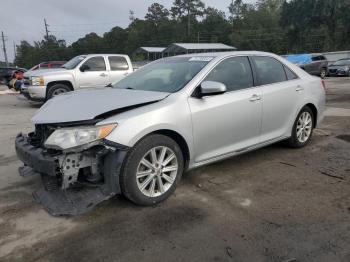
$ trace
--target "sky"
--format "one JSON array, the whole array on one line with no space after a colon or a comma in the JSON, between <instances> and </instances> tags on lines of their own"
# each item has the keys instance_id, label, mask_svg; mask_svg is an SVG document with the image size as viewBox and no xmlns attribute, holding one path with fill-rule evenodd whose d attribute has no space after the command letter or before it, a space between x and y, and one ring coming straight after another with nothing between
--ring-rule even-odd
<instances>
[{"instance_id":1,"label":"sky","mask_svg":"<svg viewBox=\"0 0 350 262\"><path fill-rule=\"evenodd\" d=\"M45 33L44 18L46 18L50 32L60 39L65 39L69 44L91 32L95 32L100 35L108 31L115 26L119 26L125 28L129 23L129 10L133 10L135 18L144 18L148 8L152 3L157 2L168 8L172 6L173 0L100 0L96 1L88 0L1 0L0 29L6 37L6 45L9 61L13 61L14 55L14 43L19 44L21 40L26 40L31 43L42 39ZM205 4L227 12L229 4L232 0L202 0ZM0 60L4 62L4 55L1 48L0 56ZM256 0L245 0L246 3L254 3Z\"/></svg>"}]
</instances>

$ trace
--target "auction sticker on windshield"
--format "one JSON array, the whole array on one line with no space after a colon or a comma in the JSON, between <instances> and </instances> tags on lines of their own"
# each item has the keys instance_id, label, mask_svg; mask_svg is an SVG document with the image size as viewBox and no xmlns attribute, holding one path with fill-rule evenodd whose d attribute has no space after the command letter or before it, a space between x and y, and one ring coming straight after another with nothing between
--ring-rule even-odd
<instances>
[{"instance_id":1,"label":"auction sticker on windshield","mask_svg":"<svg viewBox=\"0 0 350 262\"><path fill-rule=\"evenodd\" d=\"M198 56L196 57L192 57L188 60L191 61L195 61L208 62L212 60L214 58L212 57L202 57Z\"/></svg>"}]
</instances>

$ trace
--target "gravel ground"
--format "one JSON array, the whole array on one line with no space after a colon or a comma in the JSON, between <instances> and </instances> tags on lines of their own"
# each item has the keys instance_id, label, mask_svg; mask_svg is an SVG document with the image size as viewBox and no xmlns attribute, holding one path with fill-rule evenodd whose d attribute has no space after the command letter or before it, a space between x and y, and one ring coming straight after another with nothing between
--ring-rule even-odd
<instances>
[{"instance_id":1,"label":"gravel ground","mask_svg":"<svg viewBox=\"0 0 350 262\"><path fill-rule=\"evenodd\" d=\"M288 148L281 143L186 173L174 195L167 201L155 207L137 207L121 197L116 197L99 205L87 214L76 217L52 217L33 201L31 192L41 184L38 178L19 178L17 169L20 165L14 150L14 138L19 131L27 132L32 130L31 117L40 105L30 103L19 95L0 95L0 261L180 261L316 261L350 261L350 78L345 78L327 79L327 116L319 129L315 130L312 142L305 148L296 150Z\"/></svg>"}]
</instances>

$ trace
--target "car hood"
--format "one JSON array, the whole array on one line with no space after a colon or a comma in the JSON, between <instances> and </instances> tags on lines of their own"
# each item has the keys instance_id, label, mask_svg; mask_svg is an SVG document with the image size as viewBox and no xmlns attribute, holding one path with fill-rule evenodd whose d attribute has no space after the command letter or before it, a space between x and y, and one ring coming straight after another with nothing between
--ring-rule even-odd
<instances>
[{"instance_id":1,"label":"car hood","mask_svg":"<svg viewBox=\"0 0 350 262\"><path fill-rule=\"evenodd\" d=\"M33 124L42 124L76 122L92 120L97 118L101 118L105 115L116 113L120 110L126 110L150 103L159 101L167 97L170 93L148 91L110 88L106 88L102 89L96 89L84 90L72 92L55 97L46 102L37 112L32 119Z\"/></svg>"},{"instance_id":2,"label":"car hood","mask_svg":"<svg viewBox=\"0 0 350 262\"><path fill-rule=\"evenodd\" d=\"M48 76L53 75L64 74L68 72L69 72L69 70L62 68L58 68L56 69L44 69L28 71L24 74L25 77L34 76Z\"/></svg>"}]
</instances>

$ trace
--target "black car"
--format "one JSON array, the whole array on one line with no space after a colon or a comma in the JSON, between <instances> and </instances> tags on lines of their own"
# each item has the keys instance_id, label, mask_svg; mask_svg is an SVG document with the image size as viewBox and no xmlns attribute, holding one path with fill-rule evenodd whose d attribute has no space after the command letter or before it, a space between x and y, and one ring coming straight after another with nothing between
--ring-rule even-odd
<instances>
[{"instance_id":1,"label":"black car","mask_svg":"<svg viewBox=\"0 0 350 262\"><path fill-rule=\"evenodd\" d=\"M328 66L328 76L350 76L350 58L344 58L346 59L341 59Z\"/></svg>"},{"instance_id":2,"label":"black car","mask_svg":"<svg viewBox=\"0 0 350 262\"><path fill-rule=\"evenodd\" d=\"M12 78L14 72L17 71L22 71L23 73L27 71L27 70L23 68L10 67L6 67L4 68L0 68L0 84L2 84L7 85Z\"/></svg>"}]
</instances>

